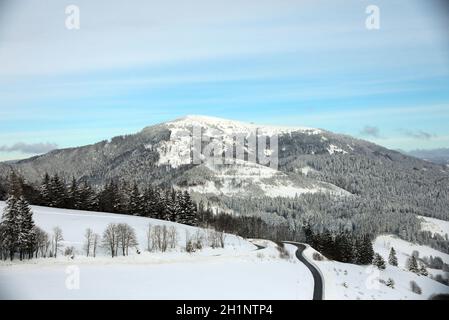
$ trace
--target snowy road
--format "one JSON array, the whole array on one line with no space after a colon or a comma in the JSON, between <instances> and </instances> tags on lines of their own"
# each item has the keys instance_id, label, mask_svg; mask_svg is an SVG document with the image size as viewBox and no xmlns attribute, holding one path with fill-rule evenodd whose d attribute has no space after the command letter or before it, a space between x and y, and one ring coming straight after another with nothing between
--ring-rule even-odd
<instances>
[{"instance_id":1,"label":"snowy road","mask_svg":"<svg viewBox=\"0 0 449 320\"><path fill-rule=\"evenodd\" d=\"M313 265L304 257L302 253L307 247L306 245L294 242L285 242L285 243L293 245L297 247L296 256L311 272L313 276L314 281L314 285L313 300L323 300L324 285L323 284L324 281L320 273L317 268Z\"/></svg>"}]
</instances>

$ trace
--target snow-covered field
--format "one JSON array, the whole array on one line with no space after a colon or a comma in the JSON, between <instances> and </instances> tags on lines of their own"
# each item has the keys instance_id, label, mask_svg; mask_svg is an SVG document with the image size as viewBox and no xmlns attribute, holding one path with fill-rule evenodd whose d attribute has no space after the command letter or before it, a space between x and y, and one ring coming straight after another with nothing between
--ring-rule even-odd
<instances>
[{"instance_id":1,"label":"snow-covered field","mask_svg":"<svg viewBox=\"0 0 449 320\"><path fill-rule=\"evenodd\" d=\"M429 247L416 245L389 235L383 235L376 238L374 245L374 250L382 256L387 263L391 246L396 250L398 261L398 267L394 267L386 263L387 266L385 270L380 270L372 266L362 266L332 261L314 261L324 276L325 282L325 299L359 299L363 300L380 299L390 299L395 300L404 299L427 299L436 294L449 294L449 287L435 281L429 277L419 276L411 272L406 269L406 262L414 250L418 251L420 258L432 256L438 256L442 258L444 262L449 263L449 255L440 252ZM413 293L410 288L410 281L415 281L423 291L421 295ZM387 282L390 278L394 280L395 284L394 289L386 286L383 281ZM315 250L308 248L304 253L310 260ZM429 273L434 275L441 272L441 270L428 269Z\"/></svg>"},{"instance_id":2,"label":"snow-covered field","mask_svg":"<svg viewBox=\"0 0 449 320\"><path fill-rule=\"evenodd\" d=\"M7 299L250 299L311 299L313 290L313 280L308 269L294 257L295 247L287 246L291 253L291 259L281 259L275 245L269 241L265 243L266 248L259 250L252 243L234 235L226 235L224 249L206 248L198 252L190 253L185 252L185 235L187 230L193 236L200 229L174 223L140 217L103 213L59 209L33 206L34 218L37 225L51 234L54 226L59 226L63 232L65 246L75 246L77 253L74 259L61 255L57 258L38 259L0 263L0 299ZM83 236L86 228L91 228L100 235L110 222L118 223L123 222L132 226L136 231L141 255L130 251L130 256L111 258L105 252L101 252L96 258L83 256ZM165 253L146 252L146 231L149 224L175 226L179 237L177 248ZM0 201L0 212L5 204Z\"/></svg>"},{"instance_id":3,"label":"snow-covered field","mask_svg":"<svg viewBox=\"0 0 449 320\"><path fill-rule=\"evenodd\" d=\"M418 217L422 220L421 225L421 229L425 231L429 231L433 234L438 234L444 237L449 235L449 221L440 220L438 219L421 216Z\"/></svg>"},{"instance_id":4,"label":"snow-covered field","mask_svg":"<svg viewBox=\"0 0 449 320\"><path fill-rule=\"evenodd\" d=\"M170 222L140 217L105 213L70 210L33 206L34 218L37 225L49 233L57 226L62 229L64 238L63 247L74 246L77 251L73 259L60 253L58 258L43 258L21 261L0 261L0 299L311 299L313 292L313 279L309 270L295 258L295 246L286 245L290 255L290 259L281 259L275 244L265 240L247 240L234 235L225 235L225 248L215 249L208 247L194 253L185 252L185 234L194 235L199 232L206 236L206 230ZM416 245L389 235L381 235L374 241L374 249L387 261L390 248L396 249L399 267L387 266L386 270L331 261L313 261L323 275L325 284L325 299L426 299L438 293L449 294L449 287L435 281L429 277L419 276L406 270L406 262L413 251L419 251L419 257L440 256L444 262L449 263L449 256L429 247ZM131 249L130 256L112 258L101 248L96 258L84 256L84 233L88 227L100 235L110 222L117 223L126 223L135 228L141 254ZM147 241L146 232L150 223L153 227L159 225L174 226L178 234L177 247L164 253L146 251ZM413 279L422 289L421 296L412 292L409 285ZM449 275L441 270L428 269L430 275ZM388 287L382 282L392 278L395 283L395 289ZM309 248L304 253L311 261L314 250ZM4 202L0 202L0 211L3 211ZM265 247L259 250L254 244ZM437 220L432 222L443 227Z\"/></svg>"}]
</instances>

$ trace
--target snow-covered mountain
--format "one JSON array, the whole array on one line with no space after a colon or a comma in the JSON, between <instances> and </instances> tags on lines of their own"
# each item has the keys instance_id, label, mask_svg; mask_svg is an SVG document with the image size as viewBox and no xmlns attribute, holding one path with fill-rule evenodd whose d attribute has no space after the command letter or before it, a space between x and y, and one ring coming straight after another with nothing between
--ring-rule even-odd
<instances>
[{"instance_id":1,"label":"snow-covered mountain","mask_svg":"<svg viewBox=\"0 0 449 320\"><path fill-rule=\"evenodd\" d=\"M384 203L402 207L408 212L415 210L426 216L449 219L446 209L449 205L449 171L446 167L414 158L369 142L319 129L300 127L276 127L203 116L188 116L176 120L147 127L135 134L117 137L91 145L75 148L56 150L43 155L11 163L0 163L0 177L4 178L13 170L26 178L30 182L38 184L45 172L63 175L67 180L73 177L101 186L111 179L123 179L137 182L141 185L149 183L155 185L175 185L209 198L222 199L231 196L235 198L292 197L308 194L326 194L338 197L350 195L358 199L365 198L367 202L382 198ZM192 140L194 127L201 129L200 147L216 142L225 144L223 153L229 152L232 145L231 156L239 148L244 151L244 159L233 159L229 162L218 163L209 161L204 152L200 154L200 164L193 161L197 146ZM263 151L268 158L276 156L276 166L262 162L253 145L248 142L255 135L260 142L262 136L266 139L276 136L278 144L277 154L270 154L268 149ZM243 137L242 141L235 137Z\"/></svg>"},{"instance_id":2,"label":"snow-covered mountain","mask_svg":"<svg viewBox=\"0 0 449 320\"><path fill-rule=\"evenodd\" d=\"M405 153L407 154L424 160L439 164L443 164L449 167L449 148L440 148L438 149L420 150L420 149L407 152Z\"/></svg>"}]
</instances>

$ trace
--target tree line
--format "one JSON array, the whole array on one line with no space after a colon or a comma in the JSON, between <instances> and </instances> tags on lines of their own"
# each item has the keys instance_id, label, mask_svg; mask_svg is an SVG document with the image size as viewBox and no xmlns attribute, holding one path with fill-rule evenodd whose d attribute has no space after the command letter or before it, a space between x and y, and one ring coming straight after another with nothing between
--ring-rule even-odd
<instances>
[{"instance_id":1,"label":"tree line","mask_svg":"<svg viewBox=\"0 0 449 320\"><path fill-rule=\"evenodd\" d=\"M12 172L9 178L6 194L13 194L17 197L23 196L30 204L59 208L127 214L147 217L181 223L194 226L198 224L198 215L196 206L188 191L175 190L174 188L162 188L149 185L143 188L139 187L136 182L132 183L125 181L116 181L112 180L102 188L96 190L87 182L81 182L74 178L68 183L57 174L52 176L45 174L38 188L26 183L24 179Z\"/></svg>"},{"instance_id":2,"label":"tree line","mask_svg":"<svg viewBox=\"0 0 449 320\"><path fill-rule=\"evenodd\" d=\"M27 200L22 196L18 197L14 195L10 195L6 201L6 205L2 214L2 218L0 224L0 259L4 260L8 259L13 260L16 256L21 260L42 257L56 257L61 247L61 241L64 241L61 228L54 227L52 236L35 225L33 218L33 213Z\"/></svg>"}]
</instances>

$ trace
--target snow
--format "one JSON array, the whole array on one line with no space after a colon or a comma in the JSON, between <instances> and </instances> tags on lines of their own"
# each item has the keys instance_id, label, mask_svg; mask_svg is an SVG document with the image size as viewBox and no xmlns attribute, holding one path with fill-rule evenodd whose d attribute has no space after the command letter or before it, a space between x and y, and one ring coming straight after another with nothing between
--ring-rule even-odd
<instances>
[{"instance_id":1,"label":"snow","mask_svg":"<svg viewBox=\"0 0 449 320\"><path fill-rule=\"evenodd\" d=\"M33 216L36 225L51 234L56 226L60 227L63 231L64 240L62 243L66 246L74 246L81 254L83 251L84 233L87 228L91 228L96 233L101 235L109 223L126 223L135 229L140 251L144 251L147 244L147 234L148 226L150 223L153 227L157 225L170 227L174 226L178 233L178 246L185 246L186 231L191 236L195 234L198 230L206 232L203 229L167 221L135 216L97 212L53 208L36 206L32 206ZM240 237L233 235L226 235L225 241L225 245L230 248L238 247L240 251L250 251L254 249L254 245ZM4 210L5 202L0 201L0 211ZM100 249L100 255L103 253Z\"/></svg>"},{"instance_id":2,"label":"snow","mask_svg":"<svg viewBox=\"0 0 449 320\"><path fill-rule=\"evenodd\" d=\"M417 217L421 219L421 230L426 231L430 231L434 236L434 234L438 234L444 237L445 235L449 235L449 221L440 220L438 219L421 216Z\"/></svg>"},{"instance_id":3,"label":"snow","mask_svg":"<svg viewBox=\"0 0 449 320\"><path fill-rule=\"evenodd\" d=\"M308 166L304 166L306 167L302 167L300 170L301 173L306 176L311 172L312 172L312 173L316 171L316 169L315 171L312 167Z\"/></svg>"},{"instance_id":4,"label":"snow","mask_svg":"<svg viewBox=\"0 0 449 320\"><path fill-rule=\"evenodd\" d=\"M136 265L83 265L79 266L80 278L79 290L68 290L65 285L66 277L66 267L60 266L41 267L28 265L16 267L12 270L0 273L0 282L3 288L9 288L8 293L0 292L0 298L20 299L190 299L310 299L310 284L304 282L298 269L298 264L292 263L273 263L269 261L252 261L238 261L189 263Z\"/></svg>"},{"instance_id":5,"label":"snow","mask_svg":"<svg viewBox=\"0 0 449 320\"><path fill-rule=\"evenodd\" d=\"M398 238L392 235L381 235L376 238L373 245L375 251L381 254L384 258L388 257L391 247L393 247L397 253L398 262L400 267L405 267L407 259L412 255L413 251L419 251L419 258L434 256L433 257L440 256L445 263L449 263L449 255L429 247L416 244L408 242L404 240Z\"/></svg>"},{"instance_id":6,"label":"snow","mask_svg":"<svg viewBox=\"0 0 449 320\"><path fill-rule=\"evenodd\" d=\"M237 121L206 116L199 116L191 115L164 124L171 132L169 141L162 141L156 148L160 156L158 161L158 165L169 165L174 168L187 164L192 162L190 155L193 148L192 143L192 127L202 128L202 136L213 139L210 141L218 141L228 145L232 145L235 136L241 135L247 138L253 134L262 135L270 137L275 135L286 134L298 131L307 134L312 135L321 133L321 130L312 128L300 127L283 127L259 125ZM249 150L245 147L245 152L254 152L254 150ZM270 151L265 151L266 156L270 154Z\"/></svg>"},{"instance_id":7,"label":"snow","mask_svg":"<svg viewBox=\"0 0 449 320\"><path fill-rule=\"evenodd\" d=\"M203 165L213 172L213 181L209 180L204 183L188 187L188 191L204 194L210 194L232 196L244 196L248 193L255 196L282 197L287 197L294 198L295 196L307 193L326 192L333 192L333 190L316 186L310 183L306 186L302 186L294 182L284 173L261 165L240 160L236 160L236 163L231 165L214 165L207 163ZM257 193L253 190L257 187Z\"/></svg>"},{"instance_id":8,"label":"snow","mask_svg":"<svg viewBox=\"0 0 449 320\"><path fill-rule=\"evenodd\" d=\"M313 262L317 265L325 279L325 300L396 300L412 300L427 299L436 294L449 294L449 287L435 281L427 277L417 275L404 269L400 263L399 267L393 267L387 263L386 270L380 270L373 266L363 266L327 260ZM383 243L383 238L375 240L375 251L381 254L386 261L388 260L388 254L386 250L380 250L379 243ZM423 291L421 295L413 293L410 289L410 281L415 281ZM303 252L310 261L315 250L309 247ZM382 281L387 281L391 278L395 283L394 289L386 286ZM403 255L402 246L398 245L395 249L397 251L398 257Z\"/></svg>"},{"instance_id":9,"label":"snow","mask_svg":"<svg viewBox=\"0 0 449 320\"><path fill-rule=\"evenodd\" d=\"M189 115L167 123L168 126L185 127L197 126L206 128L208 127L212 127L230 135L241 133L253 132L257 129L262 134L268 135L289 133L298 131L310 134L318 134L322 132L321 130L307 127L293 127L281 126L261 125L233 120L201 115Z\"/></svg>"},{"instance_id":10,"label":"snow","mask_svg":"<svg viewBox=\"0 0 449 320\"><path fill-rule=\"evenodd\" d=\"M339 147L332 144L331 143L327 149L329 153L329 154L333 155L331 154L338 153L347 154L347 152Z\"/></svg>"},{"instance_id":11,"label":"snow","mask_svg":"<svg viewBox=\"0 0 449 320\"><path fill-rule=\"evenodd\" d=\"M202 229L148 218L106 213L81 211L32 206L36 225L50 233L53 227L58 226L62 229L64 237L63 246L75 246L77 253L73 259L60 255L56 258L43 258L21 261L0 261L0 299L311 299L313 290L313 280L307 268L294 257L294 247L287 247L291 254L290 259L281 259L274 243L265 241L266 248L259 250L251 242L234 235L226 235L225 248L219 249L206 248L193 254L184 251L185 231L193 235L196 231L207 232ZM135 228L142 254L129 251L131 256L111 258L102 250L96 258L84 256L82 248L85 229L89 227L100 234L109 223L127 223ZM146 252L146 230L149 223L156 225L175 226L179 235L179 248L163 253ZM73 275L79 275L79 287L73 285ZM5 206L4 202L0 202L0 211Z\"/></svg>"}]
</instances>

